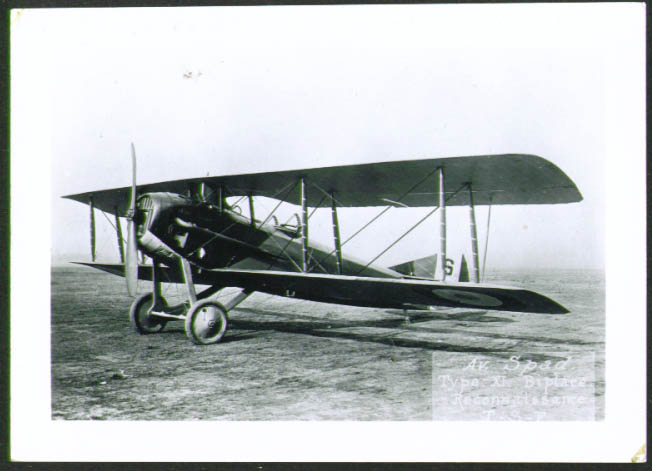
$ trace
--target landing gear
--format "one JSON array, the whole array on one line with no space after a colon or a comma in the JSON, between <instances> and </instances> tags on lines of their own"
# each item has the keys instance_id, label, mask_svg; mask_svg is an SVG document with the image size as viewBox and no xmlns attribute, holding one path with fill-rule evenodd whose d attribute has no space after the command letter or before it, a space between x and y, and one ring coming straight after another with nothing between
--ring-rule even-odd
<instances>
[{"instance_id":1,"label":"landing gear","mask_svg":"<svg viewBox=\"0 0 652 471\"><path fill-rule=\"evenodd\" d=\"M151 314L154 298L152 293L147 293L140 296L132 303L130 310L130 319L136 331L141 334L150 334L160 332L164 328L168 321L161 317ZM164 308L166 304L163 298L159 298L159 302L162 306Z\"/></svg>"},{"instance_id":2,"label":"landing gear","mask_svg":"<svg viewBox=\"0 0 652 471\"><path fill-rule=\"evenodd\" d=\"M187 337L194 343L200 345L207 345L216 343L220 341L226 332L228 325L228 319L226 313L226 309L220 304L214 301L208 300L203 300L191 306L185 318L185 329Z\"/></svg>"},{"instance_id":3,"label":"landing gear","mask_svg":"<svg viewBox=\"0 0 652 471\"><path fill-rule=\"evenodd\" d=\"M180 258L181 272L188 291L188 301L174 306L169 306L161 294L161 270L158 264L154 262L152 292L138 297L133 303L130 310L130 320L139 334L148 334L160 332L170 320L183 320L187 337L194 343L200 345L209 345L219 342L223 337L228 327L228 320L227 313L253 293L244 290L223 304L208 299L221 290L223 286L212 286L199 293L196 293L191 266L187 259Z\"/></svg>"}]
</instances>

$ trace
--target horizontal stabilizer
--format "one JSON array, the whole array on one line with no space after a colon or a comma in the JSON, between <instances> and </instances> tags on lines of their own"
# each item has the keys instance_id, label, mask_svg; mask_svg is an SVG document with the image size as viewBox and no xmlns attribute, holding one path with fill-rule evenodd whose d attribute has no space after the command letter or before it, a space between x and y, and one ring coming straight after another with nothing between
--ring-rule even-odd
<instances>
[{"instance_id":1,"label":"horizontal stabilizer","mask_svg":"<svg viewBox=\"0 0 652 471\"><path fill-rule=\"evenodd\" d=\"M434 279L438 268L437 263L438 257L437 254L429 256L390 267L390 269L407 276L419 278ZM456 273L459 282L470 282L468 266L465 256L462 254L459 267ZM451 263L451 273L455 274L455 268L452 264L452 260L447 259L447 263Z\"/></svg>"},{"instance_id":2,"label":"horizontal stabilizer","mask_svg":"<svg viewBox=\"0 0 652 471\"><path fill-rule=\"evenodd\" d=\"M324 302L367 307L390 308L404 308L415 305L458 307L547 314L563 314L569 311L554 301L540 294L525 289L477 284L439 282L426 280L379 278L290 272L255 270L216 269L212 270L193 270L194 283L243 288L248 291L257 291L270 294ZM123 274L123 264L109 264L83 263L86 265L119 275ZM162 279L171 282L181 282L180 270L162 267ZM138 278L151 280L152 266L140 265Z\"/></svg>"},{"instance_id":3,"label":"horizontal stabilizer","mask_svg":"<svg viewBox=\"0 0 652 471\"><path fill-rule=\"evenodd\" d=\"M393 270L404 275L422 278L433 279L435 274L437 261L437 254L430 256L421 258L390 267Z\"/></svg>"}]
</instances>

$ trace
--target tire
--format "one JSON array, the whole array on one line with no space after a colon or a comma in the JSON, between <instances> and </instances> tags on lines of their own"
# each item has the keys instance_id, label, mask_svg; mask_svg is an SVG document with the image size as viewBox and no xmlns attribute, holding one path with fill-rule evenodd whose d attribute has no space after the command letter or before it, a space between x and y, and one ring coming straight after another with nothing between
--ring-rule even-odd
<instances>
[{"instance_id":1,"label":"tire","mask_svg":"<svg viewBox=\"0 0 652 471\"><path fill-rule=\"evenodd\" d=\"M149 310L153 302L153 297L152 293L147 293L138 297L132 304L130 310L130 319L136 331L137 332L142 335L161 332L167 323L167 319L162 318L155 316L148 315L147 311ZM164 307L166 305L165 300L162 299Z\"/></svg>"},{"instance_id":2,"label":"tire","mask_svg":"<svg viewBox=\"0 0 652 471\"><path fill-rule=\"evenodd\" d=\"M214 301L206 300L191 306L186 317L185 324L185 329L187 337L194 343L200 345L208 345L216 343L220 341L224 335L228 327L228 319L226 313L226 309L220 304Z\"/></svg>"}]
</instances>

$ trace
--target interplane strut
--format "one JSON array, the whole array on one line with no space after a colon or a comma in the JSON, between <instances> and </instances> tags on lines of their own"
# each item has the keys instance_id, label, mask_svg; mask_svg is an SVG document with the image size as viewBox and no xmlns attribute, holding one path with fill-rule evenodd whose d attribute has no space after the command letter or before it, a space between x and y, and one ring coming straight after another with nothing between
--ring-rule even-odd
<instances>
[{"instance_id":1,"label":"interplane strut","mask_svg":"<svg viewBox=\"0 0 652 471\"><path fill-rule=\"evenodd\" d=\"M309 237L308 228L308 211L306 199L307 198L306 191L306 183L305 178L301 177L300 181L301 203L302 210L301 211L301 228L302 260L302 271L305 272L308 270L308 241Z\"/></svg>"},{"instance_id":2,"label":"interplane strut","mask_svg":"<svg viewBox=\"0 0 652 471\"><path fill-rule=\"evenodd\" d=\"M445 190L444 171L443 167L439 167L438 172L438 180L439 184L438 189L438 206L440 209L440 247L441 257L442 281L444 281L446 277L446 213Z\"/></svg>"},{"instance_id":3,"label":"interplane strut","mask_svg":"<svg viewBox=\"0 0 652 471\"><path fill-rule=\"evenodd\" d=\"M472 185L470 181L467 185L468 193L469 197L470 223L471 240L474 280L476 283L480 283L479 264L478 245L476 224Z\"/></svg>"}]
</instances>

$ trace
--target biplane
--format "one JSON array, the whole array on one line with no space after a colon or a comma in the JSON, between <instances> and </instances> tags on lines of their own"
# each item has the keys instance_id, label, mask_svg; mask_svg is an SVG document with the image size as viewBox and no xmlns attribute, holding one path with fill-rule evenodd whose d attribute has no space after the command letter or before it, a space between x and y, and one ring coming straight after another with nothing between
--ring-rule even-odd
<instances>
[{"instance_id":1,"label":"biplane","mask_svg":"<svg viewBox=\"0 0 652 471\"><path fill-rule=\"evenodd\" d=\"M583 200L575 184L557 166L539 156L519 154L489 155L385 162L283 171L205 177L138 185L136 181L136 155L131 144L133 172L131 186L63 196L90 206L92 262L82 264L125 277L129 295L136 296L138 280L151 281L151 290L135 299L130 308L130 319L137 332L144 335L161 331L169 320L184 320L186 336L197 345L218 343L228 329L228 312L255 292L321 302L367 307L401 309L427 309L438 306L555 314L568 313L567 309L545 296L528 290L481 283L475 209L479 205L565 204ZM392 207L431 207L426 216L390 245L388 249L427 218L438 212L440 223L439 254L387 268L374 263L379 257L366 261L344 254L341 247ZM446 207L468 206L472 254L466 279L447 279ZM95 213L96 209L114 215L121 264L95 263ZM338 208L385 206L384 210L346 240L341 241ZM333 238L332 246L318 243L309 238L309 217L318 208L331 209ZM161 283L185 283L188 300L171 306L162 295ZM274 214L283 202L300 207L294 224L280 224ZM276 199L276 207L261 220L256 218L254 200L258 195ZM216 302L217 293L227 287L238 288L238 293L225 303ZM245 216L237 204L227 202L235 197L249 202L249 216ZM123 241L120 218L126 218L129 236ZM196 285L208 286L198 293Z\"/></svg>"}]
</instances>

